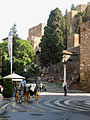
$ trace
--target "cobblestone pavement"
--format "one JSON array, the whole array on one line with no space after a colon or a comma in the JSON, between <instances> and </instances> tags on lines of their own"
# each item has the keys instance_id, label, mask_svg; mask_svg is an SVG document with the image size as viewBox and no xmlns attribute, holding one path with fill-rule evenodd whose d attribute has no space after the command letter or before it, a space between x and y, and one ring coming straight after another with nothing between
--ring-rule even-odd
<instances>
[{"instance_id":1,"label":"cobblestone pavement","mask_svg":"<svg viewBox=\"0 0 90 120\"><path fill-rule=\"evenodd\" d=\"M23 102L20 104L15 102L13 98L13 100L7 107L6 112L5 114L0 116L2 118L6 120L90 120L90 96L80 96L70 95L66 96L60 95L40 95L39 101L35 101L35 98L33 97L30 102Z\"/></svg>"}]
</instances>

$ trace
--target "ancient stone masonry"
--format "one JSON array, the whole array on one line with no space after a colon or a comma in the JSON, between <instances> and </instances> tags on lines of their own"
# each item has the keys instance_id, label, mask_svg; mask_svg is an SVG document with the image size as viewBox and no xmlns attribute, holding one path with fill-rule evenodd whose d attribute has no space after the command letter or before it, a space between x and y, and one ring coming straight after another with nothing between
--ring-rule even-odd
<instances>
[{"instance_id":1,"label":"ancient stone masonry","mask_svg":"<svg viewBox=\"0 0 90 120\"><path fill-rule=\"evenodd\" d=\"M39 45L40 41L41 38L44 33L44 27L47 25L43 23L40 23L40 24L36 26L29 29L28 37L27 40L30 41L35 51L37 51L39 49Z\"/></svg>"},{"instance_id":2,"label":"ancient stone masonry","mask_svg":"<svg viewBox=\"0 0 90 120\"><path fill-rule=\"evenodd\" d=\"M73 44L74 43L73 40L75 39L67 39L71 41L66 42L68 43L68 48L67 50L73 53L73 56L70 57L70 62L67 62L67 82L69 86L70 84L72 90L73 89L80 89L86 92L90 92L90 22L85 22L87 23L83 23L80 28L80 42L77 47L77 45L77 41L76 39L76 44ZM54 81L61 81L62 83L63 79L63 63L59 63L58 65L57 63L57 66L52 67L50 71L49 70L49 75L53 76L51 80ZM76 81L79 80L79 82ZM76 45L75 47L74 45L75 45ZM76 84L76 88L75 86Z\"/></svg>"},{"instance_id":3,"label":"ancient stone masonry","mask_svg":"<svg viewBox=\"0 0 90 120\"><path fill-rule=\"evenodd\" d=\"M76 25L77 19L75 15L77 15L78 11L75 10L71 10L68 14L71 27L71 32L75 29Z\"/></svg>"},{"instance_id":4,"label":"ancient stone masonry","mask_svg":"<svg viewBox=\"0 0 90 120\"><path fill-rule=\"evenodd\" d=\"M67 40L68 38L67 43L67 49L79 46L79 34L68 34Z\"/></svg>"},{"instance_id":5,"label":"ancient stone masonry","mask_svg":"<svg viewBox=\"0 0 90 120\"><path fill-rule=\"evenodd\" d=\"M87 22L82 24L80 30L81 32L80 37L80 81L82 89L83 90L89 92L90 92L90 22Z\"/></svg>"},{"instance_id":6,"label":"ancient stone masonry","mask_svg":"<svg viewBox=\"0 0 90 120\"><path fill-rule=\"evenodd\" d=\"M86 5L81 5L83 4L76 6L76 10L77 11L73 10L68 13L71 26L72 32L68 35L67 40L67 51L71 52L72 54L69 59L66 63L66 80L69 87L69 88L74 89L80 89L87 92L90 92L90 22L83 23L80 27L80 35L78 34L73 34L72 31L75 29L77 21L76 15L77 15L79 11L82 11L86 9ZM44 76L46 80L48 78L50 81L55 82L59 82L63 83L64 77L64 69L63 62L58 63L57 65L53 65L42 69L40 66L40 62L39 57L40 56L36 55L34 61L35 59L35 64L37 64L40 68L39 67L41 73L43 73L43 78ZM35 50L37 51L39 46L40 40L42 36L44 33L44 27L47 25L45 24L40 24L36 26L30 29L29 28L28 40L32 42L31 43Z\"/></svg>"},{"instance_id":7,"label":"ancient stone masonry","mask_svg":"<svg viewBox=\"0 0 90 120\"><path fill-rule=\"evenodd\" d=\"M76 28L77 23L77 19L76 14L77 16L78 12L83 11L85 11L86 7L86 4L81 4L77 5L75 10L70 10L72 11L68 12L69 19L71 27L71 32L73 32Z\"/></svg>"},{"instance_id":8,"label":"ancient stone masonry","mask_svg":"<svg viewBox=\"0 0 90 120\"><path fill-rule=\"evenodd\" d=\"M79 4L81 5L77 5L76 8L77 11L85 11L86 7L86 4Z\"/></svg>"}]
</instances>

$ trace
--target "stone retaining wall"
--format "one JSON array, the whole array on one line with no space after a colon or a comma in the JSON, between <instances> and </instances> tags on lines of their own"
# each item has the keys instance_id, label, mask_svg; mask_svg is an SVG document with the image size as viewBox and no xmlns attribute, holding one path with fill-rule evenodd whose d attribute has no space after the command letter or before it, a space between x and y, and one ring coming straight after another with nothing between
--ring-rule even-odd
<instances>
[{"instance_id":1,"label":"stone retaining wall","mask_svg":"<svg viewBox=\"0 0 90 120\"><path fill-rule=\"evenodd\" d=\"M82 91L83 90L87 92L90 92L90 22L85 22L87 23L83 23L81 26L81 27L80 31L81 29L80 40L80 82L82 87Z\"/></svg>"}]
</instances>

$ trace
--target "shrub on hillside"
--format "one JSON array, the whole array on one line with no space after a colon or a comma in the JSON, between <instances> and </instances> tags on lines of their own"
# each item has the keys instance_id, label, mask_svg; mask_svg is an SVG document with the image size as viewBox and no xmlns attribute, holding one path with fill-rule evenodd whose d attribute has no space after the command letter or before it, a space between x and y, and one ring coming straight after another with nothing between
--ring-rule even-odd
<instances>
[{"instance_id":1,"label":"shrub on hillside","mask_svg":"<svg viewBox=\"0 0 90 120\"><path fill-rule=\"evenodd\" d=\"M8 98L13 96L13 84L12 79L4 79L3 86L4 90L3 88L3 97Z\"/></svg>"}]
</instances>

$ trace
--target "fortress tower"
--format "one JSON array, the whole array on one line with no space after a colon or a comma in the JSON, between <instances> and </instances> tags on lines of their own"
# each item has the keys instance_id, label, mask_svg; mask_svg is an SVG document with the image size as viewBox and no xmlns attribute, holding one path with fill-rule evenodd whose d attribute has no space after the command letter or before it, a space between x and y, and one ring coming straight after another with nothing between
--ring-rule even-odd
<instances>
[{"instance_id":1,"label":"fortress tower","mask_svg":"<svg viewBox=\"0 0 90 120\"><path fill-rule=\"evenodd\" d=\"M27 40L31 42L31 44L33 47L36 52L39 48L39 46L40 40L44 33L44 27L47 25L43 23L40 23L40 24L36 26L29 29L28 36Z\"/></svg>"}]
</instances>

